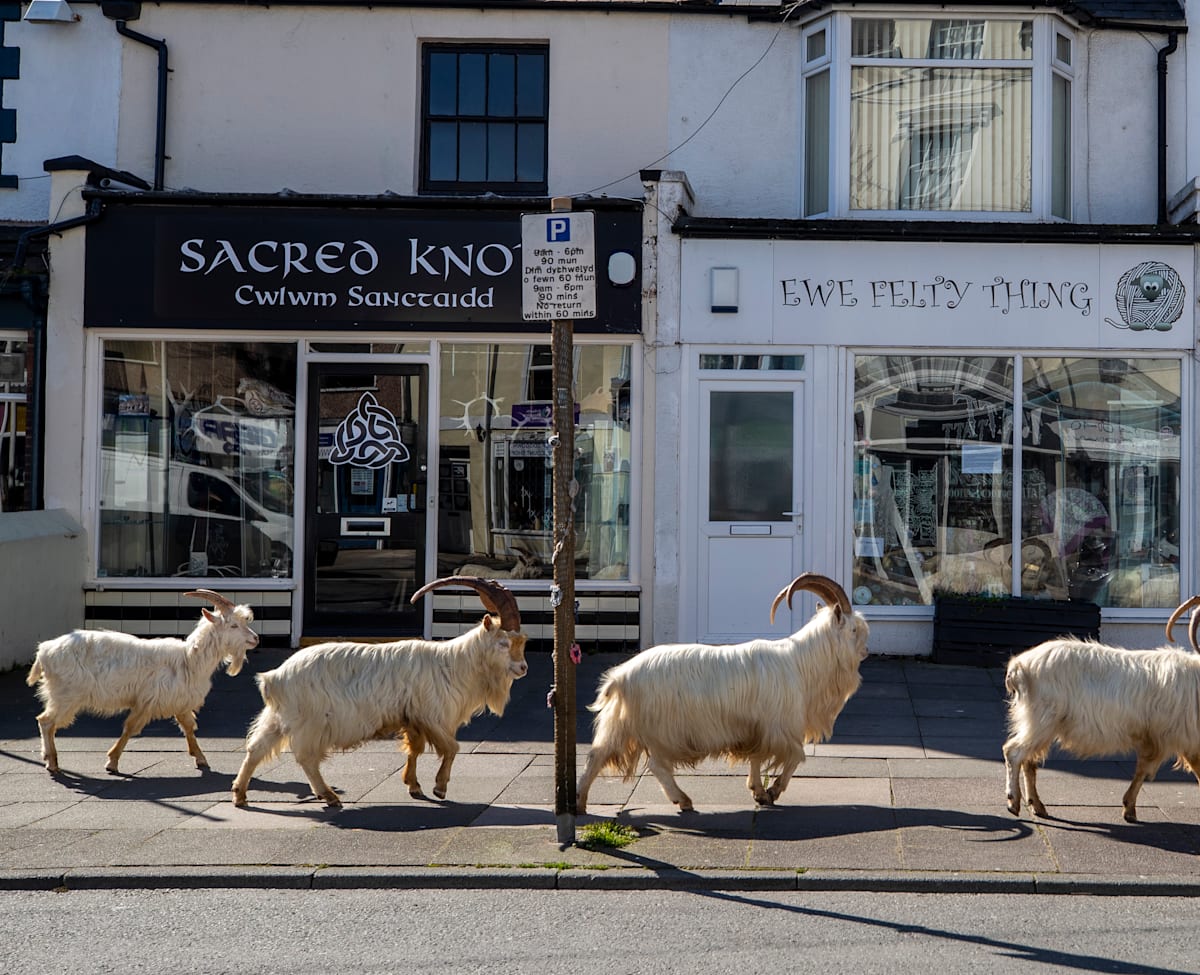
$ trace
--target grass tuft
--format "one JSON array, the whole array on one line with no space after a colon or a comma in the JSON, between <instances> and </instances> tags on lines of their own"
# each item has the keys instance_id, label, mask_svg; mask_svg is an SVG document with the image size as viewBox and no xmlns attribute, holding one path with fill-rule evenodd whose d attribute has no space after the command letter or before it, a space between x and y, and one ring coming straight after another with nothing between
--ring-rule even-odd
<instances>
[{"instance_id":1,"label":"grass tuft","mask_svg":"<svg viewBox=\"0 0 1200 975\"><path fill-rule=\"evenodd\" d=\"M588 849L611 848L622 848L634 842L639 837L632 827L612 820L589 823L580 828L577 845Z\"/></svg>"}]
</instances>

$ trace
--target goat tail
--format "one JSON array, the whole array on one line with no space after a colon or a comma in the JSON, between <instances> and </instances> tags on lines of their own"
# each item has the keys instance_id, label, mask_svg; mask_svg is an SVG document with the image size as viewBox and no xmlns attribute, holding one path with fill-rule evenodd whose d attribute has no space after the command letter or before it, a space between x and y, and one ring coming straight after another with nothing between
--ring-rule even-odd
<instances>
[{"instance_id":1,"label":"goat tail","mask_svg":"<svg viewBox=\"0 0 1200 975\"><path fill-rule=\"evenodd\" d=\"M27 685L34 686L42 679L43 675L42 663L40 657L36 657L26 678Z\"/></svg>"},{"instance_id":2,"label":"goat tail","mask_svg":"<svg viewBox=\"0 0 1200 975\"><path fill-rule=\"evenodd\" d=\"M602 756L603 768L616 770L626 780L632 779L637 770L645 750L638 737L624 697L611 677L606 677L601 685L595 702L588 709L596 712L592 748Z\"/></svg>"},{"instance_id":3,"label":"goat tail","mask_svg":"<svg viewBox=\"0 0 1200 975\"><path fill-rule=\"evenodd\" d=\"M1026 694L1028 689L1028 671L1025 665L1014 657L1010 661L1006 670L1005 681L1005 686L1010 695L1015 698Z\"/></svg>"}]
</instances>

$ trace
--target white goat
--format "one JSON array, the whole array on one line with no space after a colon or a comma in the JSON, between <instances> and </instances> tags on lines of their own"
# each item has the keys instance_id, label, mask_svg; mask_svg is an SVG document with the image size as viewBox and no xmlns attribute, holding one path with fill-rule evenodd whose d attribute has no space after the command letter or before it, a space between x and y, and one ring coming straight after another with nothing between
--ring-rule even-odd
<instances>
[{"instance_id":1,"label":"white goat","mask_svg":"<svg viewBox=\"0 0 1200 975\"><path fill-rule=\"evenodd\" d=\"M289 744L315 795L334 808L342 803L322 777L319 767L332 751L352 749L365 741L402 735L407 757L403 779L413 797L423 798L415 763L428 742L441 757L433 795L444 799L457 746L456 731L486 707L499 716L505 710L513 681L528 673L524 653L527 636L521 632L516 598L497 581L455 576L432 581L413 595L413 603L432 589L462 585L476 591L488 612L477 627L456 639L438 642L414 638L386 644L330 643L311 646L293 655L281 666L257 677L265 706L248 731L245 759L232 787L234 805L245 806L250 779L258 764L276 755Z\"/></svg>"},{"instance_id":2,"label":"white goat","mask_svg":"<svg viewBox=\"0 0 1200 975\"><path fill-rule=\"evenodd\" d=\"M37 716L46 768L53 774L60 772L54 734L71 724L79 712L108 716L128 711L121 736L108 752L107 772L117 773L119 760L126 745L151 720L172 716L185 735L189 752L199 769L208 769L208 762L195 737L196 715L211 688L212 674L223 661L230 677L240 673L247 651L257 646L259 637L250 626L254 616L249 606L237 605L212 590L194 590L184 595L212 601L217 611L202 609L202 617L187 638L140 638L114 631L80 630L40 643L26 683L35 686L45 709Z\"/></svg>"},{"instance_id":3,"label":"white goat","mask_svg":"<svg viewBox=\"0 0 1200 975\"><path fill-rule=\"evenodd\" d=\"M858 667L867 654L868 623L853 611L842 587L825 576L805 572L777 595L771 609L772 623L779 604L799 590L812 590L827 604L797 633L779 640L761 639L735 645L665 645L652 648L605 672L592 711L596 712L594 737L588 760L577 787L577 812L585 812L591 783L600 772L611 767L631 779L643 754L667 796L683 811L693 810L693 802L679 787L673 775L677 765L693 766L705 758L722 756L751 763L747 785L758 804L771 805L780 797L804 755L805 744L827 738L841 709L862 682ZM774 782L765 789L762 768L775 771Z\"/></svg>"},{"instance_id":4,"label":"white goat","mask_svg":"<svg viewBox=\"0 0 1200 975\"><path fill-rule=\"evenodd\" d=\"M1048 815L1035 786L1037 769L1054 743L1080 757L1136 752L1135 776L1122 799L1124 820L1137 822L1136 800L1143 782L1152 778L1167 756L1175 754L1177 768L1187 768L1200 780L1200 654L1169 646L1151 650L1130 650L1087 640L1063 638L1044 642L1012 658L1007 665L1006 686L1010 694L1009 714L1010 736L1003 746L1006 770L1006 795L1009 812L1019 815L1022 801L1021 778L1023 774L1030 809L1040 818ZM1175 610L1165 628L1169 642L1174 621L1200 601L1195 595ZM1193 612L1188 632L1194 650L1200 616Z\"/></svg>"}]
</instances>

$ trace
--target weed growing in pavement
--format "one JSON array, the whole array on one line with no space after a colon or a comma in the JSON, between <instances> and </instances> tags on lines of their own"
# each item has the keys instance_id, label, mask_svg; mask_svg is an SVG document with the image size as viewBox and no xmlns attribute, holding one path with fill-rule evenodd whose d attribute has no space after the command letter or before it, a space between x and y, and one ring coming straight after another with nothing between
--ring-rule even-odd
<instances>
[{"instance_id":1,"label":"weed growing in pavement","mask_svg":"<svg viewBox=\"0 0 1200 975\"><path fill-rule=\"evenodd\" d=\"M580 835L577 845L588 849L611 848L622 848L634 842L638 837L636 831L631 827L613 820L585 824L579 831Z\"/></svg>"}]
</instances>

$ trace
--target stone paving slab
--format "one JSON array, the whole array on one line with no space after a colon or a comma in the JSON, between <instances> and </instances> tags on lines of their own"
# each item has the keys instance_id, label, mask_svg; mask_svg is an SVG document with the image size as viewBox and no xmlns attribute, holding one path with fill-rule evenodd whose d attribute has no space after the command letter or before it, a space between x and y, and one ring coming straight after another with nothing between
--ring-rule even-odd
<instances>
[{"instance_id":1,"label":"stone paving slab","mask_svg":"<svg viewBox=\"0 0 1200 975\"><path fill-rule=\"evenodd\" d=\"M1191 775L1166 767L1141 792L1138 825L1122 821L1120 799L1134 768L1128 755L1084 761L1054 752L1037 780L1051 818L1012 817L1004 805L1005 704L1001 670L872 658L863 664L864 684L840 716L830 741L812 744L787 791L774 808L757 808L745 785L747 767L710 759L676 776L698 808L681 814L643 768L629 782L604 774L592 786L589 810L575 825L581 842L589 825L611 819L630 827L637 838L627 848L593 848L558 843L552 715L544 706L550 660L536 653L503 718L483 714L462 730L446 801L430 797L439 759L430 753L418 760L418 775L430 798L413 799L401 779L403 758L393 741L376 741L329 758L323 769L346 805L334 811L308 795L307 781L289 753L256 769L245 810L233 807L228 791L242 759L244 731L260 705L251 678L254 666L274 666L286 653L254 654L245 677L218 680L200 717L200 739L213 771L197 771L173 722L156 722L125 751L119 776L104 772L105 753L120 732L120 719L84 717L57 736L64 773L52 778L42 767L36 724L37 702L17 671L0 675L0 772L0 889L195 886L395 887L468 886L571 888L859 889L1200 894L1200 791ZM588 753L591 716L582 709L600 673L615 658L586 659L578 675L581 706L575 767L581 769Z\"/></svg>"}]
</instances>

